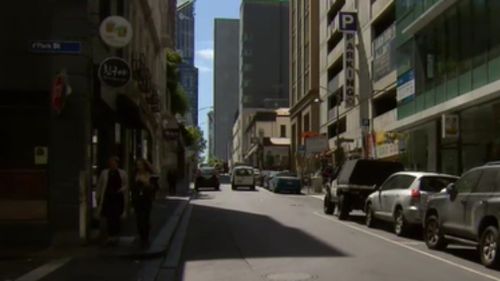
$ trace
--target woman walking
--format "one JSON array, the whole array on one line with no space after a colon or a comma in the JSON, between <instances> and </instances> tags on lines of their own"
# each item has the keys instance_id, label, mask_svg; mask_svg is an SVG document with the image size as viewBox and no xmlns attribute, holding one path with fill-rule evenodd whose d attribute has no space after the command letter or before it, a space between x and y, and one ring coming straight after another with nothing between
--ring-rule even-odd
<instances>
[{"instance_id":1,"label":"woman walking","mask_svg":"<svg viewBox=\"0 0 500 281\"><path fill-rule=\"evenodd\" d=\"M106 224L106 233L107 239L106 244L111 245L117 244L118 240L118 236L121 226L121 219L124 217L126 208L128 189L128 178L126 172L120 169L119 168L119 161L118 157L111 157L108 161L108 169L103 170L99 178L97 188L98 212L103 219L104 217Z\"/></svg>"},{"instance_id":2,"label":"woman walking","mask_svg":"<svg viewBox=\"0 0 500 281\"><path fill-rule=\"evenodd\" d=\"M150 216L152 207L152 203L155 195L156 187L154 180L154 170L150 163L143 159L139 159L136 163L136 170L133 187L132 188L132 200L137 221L137 228L139 236L141 240L141 245L146 248L150 242Z\"/></svg>"}]
</instances>

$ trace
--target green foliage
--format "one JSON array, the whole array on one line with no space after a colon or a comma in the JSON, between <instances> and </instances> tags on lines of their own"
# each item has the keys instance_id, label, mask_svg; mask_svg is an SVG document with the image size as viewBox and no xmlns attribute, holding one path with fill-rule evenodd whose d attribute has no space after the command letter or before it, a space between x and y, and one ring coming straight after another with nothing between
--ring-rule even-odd
<instances>
[{"instance_id":1,"label":"green foliage","mask_svg":"<svg viewBox=\"0 0 500 281\"><path fill-rule=\"evenodd\" d=\"M168 50L166 54L167 66L167 90L171 97L171 110L173 114L178 114L183 115L187 113L189 109L189 101L187 95L185 91L182 87L179 81L180 78L179 73L179 66L182 62L182 59L179 53L171 50Z\"/></svg>"},{"instance_id":2,"label":"green foliage","mask_svg":"<svg viewBox=\"0 0 500 281\"><path fill-rule=\"evenodd\" d=\"M185 91L180 84L178 84L175 91L171 93L171 109L173 114L178 114L176 113L183 115L188 112L190 106L189 101L189 100Z\"/></svg>"}]
</instances>

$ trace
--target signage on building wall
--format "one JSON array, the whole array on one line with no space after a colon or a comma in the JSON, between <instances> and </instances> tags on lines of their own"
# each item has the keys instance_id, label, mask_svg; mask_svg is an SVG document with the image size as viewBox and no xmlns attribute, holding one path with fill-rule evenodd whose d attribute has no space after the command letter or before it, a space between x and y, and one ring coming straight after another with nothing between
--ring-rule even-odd
<instances>
[{"instance_id":1,"label":"signage on building wall","mask_svg":"<svg viewBox=\"0 0 500 281\"><path fill-rule=\"evenodd\" d=\"M345 42L344 51L344 61L343 59L345 80L344 87L344 99L346 108L354 107L355 103L355 74L356 76L355 69L355 35L347 32L344 36L344 44Z\"/></svg>"},{"instance_id":2,"label":"signage on building wall","mask_svg":"<svg viewBox=\"0 0 500 281\"><path fill-rule=\"evenodd\" d=\"M305 150L307 154L311 154L324 152L324 151L328 150L329 146L328 145L328 137L323 135L318 135L320 136L312 137L305 139Z\"/></svg>"},{"instance_id":3,"label":"signage on building wall","mask_svg":"<svg viewBox=\"0 0 500 281\"><path fill-rule=\"evenodd\" d=\"M376 81L382 78L393 71L396 67L395 54L395 36L396 32L395 23L385 31L378 37L373 41L373 72L374 80Z\"/></svg>"},{"instance_id":4,"label":"signage on building wall","mask_svg":"<svg viewBox=\"0 0 500 281\"><path fill-rule=\"evenodd\" d=\"M442 138L447 139L456 138L454 139L458 138L459 134L459 116L456 114L443 114L442 117Z\"/></svg>"},{"instance_id":5,"label":"signage on building wall","mask_svg":"<svg viewBox=\"0 0 500 281\"><path fill-rule=\"evenodd\" d=\"M110 87L117 88L123 87L130 81L131 77L131 70L129 65L124 59L117 57L110 57L101 62L98 71L98 76L101 82L105 84Z\"/></svg>"},{"instance_id":6,"label":"signage on building wall","mask_svg":"<svg viewBox=\"0 0 500 281\"><path fill-rule=\"evenodd\" d=\"M31 41L30 48L31 52L35 53L58 54L81 54L81 42L69 41L44 40L38 41Z\"/></svg>"},{"instance_id":7,"label":"signage on building wall","mask_svg":"<svg viewBox=\"0 0 500 281\"><path fill-rule=\"evenodd\" d=\"M100 26L100 37L107 45L111 47L120 48L124 47L129 44L132 38L133 30L131 25L125 18L118 16L110 16L103 20Z\"/></svg>"},{"instance_id":8,"label":"signage on building wall","mask_svg":"<svg viewBox=\"0 0 500 281\"><path fill-rule=\"evenodd\" d=\"M353 12L339 12L339 30L342 32L351 32L353 33L357 31L357 13Z\"/></svg>"},{"instance_id":9,"label":"signage on building wall","mask_svg":"<svg viewBox=\"0 0 500 281\"><path fill-rule=\"evenodd\" d=\"M397 85L397 101L400 102L406 99L413 97L415 94L415 82L414 71L412 70L407 72L398 78Z\"/></svg>"},{"instance_id":10,"label":"signage on building wall","mask_svg":"<svg viewBox=\"0 0 500 281\"><path fill-rule=\"evenodd\" d=\"M51 106L54 111L58 114L61 112L64 107L66 98L71 92L71 87L69 86L65 72L63 71L55 77L52 84L51 93Z\"/></svg>"}]
</instances>

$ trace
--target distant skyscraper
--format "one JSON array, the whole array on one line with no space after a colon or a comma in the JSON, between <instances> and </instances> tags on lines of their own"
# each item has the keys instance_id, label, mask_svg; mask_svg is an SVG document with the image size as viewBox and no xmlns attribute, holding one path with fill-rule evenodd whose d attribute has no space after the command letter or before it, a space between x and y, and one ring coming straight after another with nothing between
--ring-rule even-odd
<instances>
[{"instance_id":1,"label":"distant skyscraper","mask_svg":"<svg viewBox=\"0 0 500 281\"><path fill-rule=\"evenodd\" d=\"M207 114L208 120L208 158L212 158L214 157L215 149L215 145L214 147L215 142L214 137L214 113L215 112L211 111Z\"/></svg>"},{"instance_id":2,"label":"distant skyscraper","mask_svg":"<svg viewBox=\"0 0 500 281\"><path fill-rule=\"evenodd\" d=\"M240 105L243 109L248 108L267 108L272 109L289 106L289 62L289 5L288 1L271 0L267 1L243 0L241 7L240 50L240 81L241 85L240 96Z\"/></svg>"},{"instance_id":3,"label":"distant skyscraper","mask_svg":"<svg viewBox=\"0 0 500 281\"><path fill-rule=\"evenodd\" d=\"M190 103L193 126L198 124L198 70L194 65L194 45L195 25L194 8L195 0L179 0L177 7L177 23L176 21L177 38L176 42L177 46L177 50L181 55L183 62L179 68L181 84L185 90L188 96Z\"/></svg>"},{"instance_id":4,"label":"distant skyscraper","mask_svg":"<svg viewBox=\"0 0 500 281\"><path fill-rule=\"evenodd\" d=\"M240 124L234 127L239 127L239 137L240 151L245 155L239 155L235 158L244 159L251 145L244 136L249 120L250 115L254 112L266 109L272 110L289 106L289 3L285 0L242 0L240 15L240 64L239 119Z\"/></svg>"},{"instance_id":5,"label":"distant skyscraper","mask_svg":"<svg viewBox=\"0 0 500 281\"><path fill-rule=\"evenodd\" d=\"M239 19L215 19L214 30L214 112L215 157L226 162L231 158L231 152L232 132L234 121L234 116L238 110L239 76Z\"/></svg>"}]
</instances>

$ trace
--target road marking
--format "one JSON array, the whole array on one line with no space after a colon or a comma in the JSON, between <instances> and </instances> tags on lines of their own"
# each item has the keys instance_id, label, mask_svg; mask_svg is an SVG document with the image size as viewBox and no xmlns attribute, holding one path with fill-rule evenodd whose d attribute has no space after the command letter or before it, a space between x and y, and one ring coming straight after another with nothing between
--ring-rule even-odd
<instances>
[{"instance_id":1,"label":"road marking","mask_svg":"<svg viewBox=\"0 0 500 281\"><path fill-rule=\"evenodd\" d=\"M412 247L408 244L401 242L395 241L381 235L372 232L362 228L337 220L331 218L327 216L317 212L313 212L314 215L345 226L363 233L373 237L375 237L390 243L407 249L412 251L434 259L469 272L475 274L476 274L491 280L500 281L500 278L473 269L459 264L421 250Z\"/></svg>"},{"instance_id":2,"label":"road marking","mask_svg":"<svg viewBox=\"0 0 500 281\"><path fill-rule=\"evenodd\" d=\"M36 281L41 279L58 269L68 263L68 262L73 258L69 257L67 258L63 258L55 260L54 260L39 267L35 269L16 279L16 281Z\"/></svg>"}]
</instances>

